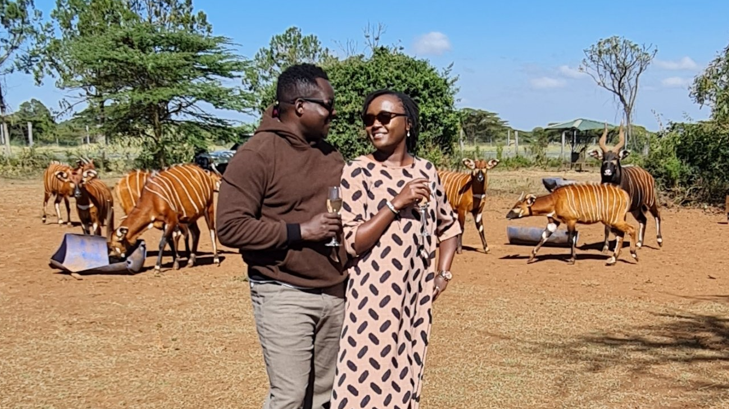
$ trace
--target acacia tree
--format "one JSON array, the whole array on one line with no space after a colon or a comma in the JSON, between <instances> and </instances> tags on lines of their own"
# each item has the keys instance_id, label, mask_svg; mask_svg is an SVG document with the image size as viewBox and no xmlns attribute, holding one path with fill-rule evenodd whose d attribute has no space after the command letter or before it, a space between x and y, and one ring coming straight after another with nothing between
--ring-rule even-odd
<instances>
[{"instance_id":1,"label":"acacia tree","mask_svg":"<svg viewBox=\"0 0 729 409\"><path fill-rule=\"evenodd\" d=\"M717 123L724 124L729 124L729 44L708 66L703 73L699 75L695 78L690 91L690 95L693 100L702 106L708 105L712 111L712 117Z\"/></svg>"},{"instance_id":2,"label":"acacia tree","mask_svg":"<svg viewBox=\"0 0 729 409\"><path fill-rule=\"evenodd\" d=\"M478 141L488 141L492 143L494 137L498 137L504 135L509 128L507 121L503 120L495 113L480 109L464 108L460 111L461 115L461 125L466 137L472 145Z\"/></svg>"},{"instance_id":3,"label":"acacia tree","mask_svg":"<svg viewBox=\"0 0 729 409\"><path fill-rule=\"evenodd\" d=\"M579 69L591 76L599 86L611 92L618 100L623 108L624 116L627 125L626 146L632 141L632 121L635 101L638 93L640 75L649 67L658 50L651 45L638 45L627 39L616 36L602 39L584 51L585 56Z\"/></svg>"},{"instance_id":4,"label":"acacia tree","mask_svg":"<svg viewBox=\"0 0 729 409\"><path fill-rule=\"evenodd\" d=\"M89 85L103 89L108 103L104 127L109 133L141 137L144 149L142 161L163 167L174 161L188 160L196 147L204 147L203 132L215 129L222 132L233 124L204 110L200 104L206 103L218 109L245 111L249 105L245 95L238 90L223 85L222 80L240 78L246 64L229 49L230 41L223 37L203 35L183 30L170 30L143 21L129 26L110 30L104 35L75 42L69 49L71 55L80 64L103 74L93 78Z\"/></svg>"},{"instance_id":5,"label":"acacia tree","mask_svg":"<svg viewBox=\"0 0 729 409\"><path fill-rule=\"evenodd\" d=\"M57 86L62 89L79 91L76 102L67 104L68 109L81 102L89 105L81 114L86 122L96 123L110 136L138 137L144 149L140 159L143 164L162 168L172 161L188 160L195 147L203 147L212 130L224 132L232 123L207 112L202 106L210 105L216 108L243 111L250 105L243 94L222 83L228 80L240 78L246 66L243 60L232 52L229 39L212 35L212 28L203 12L194 12L191 0L58 0L52 17L60 35L54 38L51 32L45 32L44 45L36 54L41 63L36 73L37 80L51 74L58 78Z\"/></svg>"},{"instance_id":6,"label":"acacia tree","mask_svg":"<svg viewBox=\"0 0 729 409\"><path fill-rule=\"evenodd\" d=\"M100 129L104 129L106 96L104 86L97 81L101 77L110 75L107 67L96 65L92 67L81 63L72 52L78 43L85 44L94 39L104 35L111 30L129 26L143 21L169 29L178 29L210 35L212 28L203 12L194 13L191 0L56 0L56 5L51 14L53 24L38 34L38 45L29 58L30 62L27 66L31 68L39 85L47 75L56 78L56 87L63 90L77 90L77 94L61 100L61 113L73 111L78 105L88 104L82 115L87 123L96 124ZM55 37L54 32L60 32L59 36Z\"/></svg>"},{"instance_id":7,"label":"acacia tree","mask_svg":"<svg viewBox=\"0 0 729 409\"><path fill-rule=\"evenodd\" d=\"M34 7L33 0L0 0L0 77L4 77L18 67L22 68L23 57L15 60L18 52L26 41L32 38L34 34L41 26L42 13ZM2 121L2 131L4 135L6 154L10 155L10 137L6 120L7 106L6 90L2 86L2 81L0 81L0 121Z\"/></svg>"}]
</instances>

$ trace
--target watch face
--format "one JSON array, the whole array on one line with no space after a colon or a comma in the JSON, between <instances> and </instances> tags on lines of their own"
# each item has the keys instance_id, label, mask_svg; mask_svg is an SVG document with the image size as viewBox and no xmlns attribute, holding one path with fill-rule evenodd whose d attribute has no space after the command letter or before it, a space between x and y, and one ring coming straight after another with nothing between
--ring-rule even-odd
<instances>
[{"instance_id":1,"label":"watch face","mask_svg":"<svg viewBox=\"0 0 729 409\"><path fill-rule=\"evenodd\" d=\"M445 271L440 274L447 280L451 280L452 278L452 273L448 271Z\"/></svg>"}]
</instances>

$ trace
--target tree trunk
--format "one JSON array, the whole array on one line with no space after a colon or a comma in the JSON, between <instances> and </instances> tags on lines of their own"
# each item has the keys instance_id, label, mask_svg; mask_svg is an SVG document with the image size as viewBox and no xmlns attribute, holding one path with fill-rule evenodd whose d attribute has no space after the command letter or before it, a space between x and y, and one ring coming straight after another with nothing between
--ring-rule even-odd
<instances>
[{"instance_id":1,"label":"tree trunk","mask_svg":"<svg viewBox=\"0 0 729 409\"><path fill-rule=\"evenodd\" d=\"M29 147L31 147L32 148L34 144L33 139L33 131L32 122L27 122L28 133L28 137Z\"/></svg>"},{"instance_id":2,"label":"tree trunk","mask_svg":"<svg viewBox=\"0 0 729 409\"><path fill-rule=\"evenodd\" d=\"M155 142L158 154L160 169L164 169L166 166L166 153L162 144L162 124L161 126L159 111L155 109L153 115L153 125L155 137Z\"/></svg>"},{"instance_id":3,"label":"tree trunk","mask_svg":"<svg viewBox=\"0 0 729 409\"><path fill-rule=\"evenodd\" d=\"M5 147L5 153L7 156L11 156L12 152L11 153L10 136L6 120L6 107L4 95L4 91L0 83L0 121L2 121L2 129L4 137Z\"/></svg>"},{"instance_id":4,"label":"tree trunk","mask_svg":"<svg viewBox=\"0 0 729 409\"><path fill-rule=\"evenodd\" d=\"M632 142L632 118L631 109L626 106L625 110L626 126L625 141L625 145L623 149L630 150L630 142Z\"/></svg>"}]
</instances>

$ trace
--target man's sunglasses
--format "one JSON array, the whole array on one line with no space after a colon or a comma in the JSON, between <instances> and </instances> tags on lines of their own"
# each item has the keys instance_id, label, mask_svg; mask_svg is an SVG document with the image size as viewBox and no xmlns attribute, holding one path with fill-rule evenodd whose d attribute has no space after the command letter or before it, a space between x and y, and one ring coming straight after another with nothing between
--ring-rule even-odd
<instances>
[{"instance_id":1,"label":"man's sunglasses","mask_svg":"<svg viewBox=\"0 0 729 409\"><path fill-rule=\"evenodd\" d=\"M362 116L363 124L368 127L373 125L376 119L380 124L385 125L389 124L392 119L399 116L406 116L406 113L393 113L385 111L382 111L377 114L366 114Z\"/></svg>"},{"instance_id":2,"label":"man's sunglasses","mask_svg":"<svg viewBox=\"0 0 729 409\"><path fill-rule=\"evenodd\" d=\"M301 100L317 104L323 107L331 115L334 109L334 101L327 101L319 99L309 98L300 97L295 99L290 103L292 104L296 102L296 100Z\"/></svg>"}]
</instances>

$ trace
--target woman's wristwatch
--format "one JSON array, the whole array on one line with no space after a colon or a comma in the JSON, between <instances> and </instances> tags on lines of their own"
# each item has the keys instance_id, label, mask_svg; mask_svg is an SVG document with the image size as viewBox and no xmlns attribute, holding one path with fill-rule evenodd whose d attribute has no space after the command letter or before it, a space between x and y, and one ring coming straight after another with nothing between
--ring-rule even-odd
<instances>
[{"instance_id":1,"label":"woman's wristwatch","mask_svg":"<svg viewBox=\"0 0 729 409\"><path fill-rule=\"evenodd\" d=\"M442 270L444 271L439 271L441 272L437 275L445 279L446 282L449 282L453 277L451 272L447 270Z\"/></svg>"}]
</instances>

